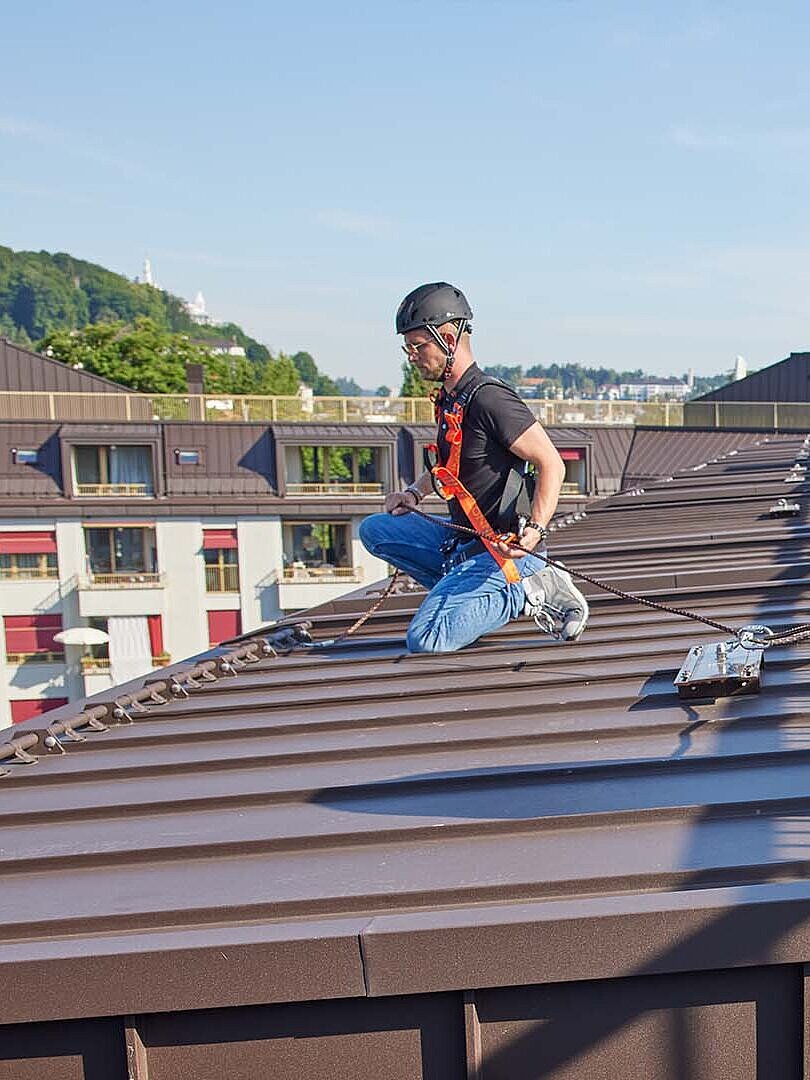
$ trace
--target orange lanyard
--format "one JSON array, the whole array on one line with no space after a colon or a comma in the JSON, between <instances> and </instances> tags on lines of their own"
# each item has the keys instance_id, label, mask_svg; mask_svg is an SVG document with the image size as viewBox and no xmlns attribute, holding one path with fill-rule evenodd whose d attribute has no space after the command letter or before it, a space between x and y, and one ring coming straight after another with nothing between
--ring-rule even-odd
<instances>
[{"instance_id":1,"label":"orange lanyard","mask_svg":"<svg viewBox=\"0 0 810 1080\"><path fill-rule=\"evenodd\" d=\"M450 452L446 465L437 464L431 470L443 497L448 501L455 497L473 528L480 533L495 533L472 495L459 479L462 442L463 407L456 401L451 411L446 409L443 413L447 426L446 439L450 446ZM509 583L517 583L520 579L520 574L514 560L503 555L492 542L482 537L482 542L495 560Z\"/></svg>"}]
</instances>

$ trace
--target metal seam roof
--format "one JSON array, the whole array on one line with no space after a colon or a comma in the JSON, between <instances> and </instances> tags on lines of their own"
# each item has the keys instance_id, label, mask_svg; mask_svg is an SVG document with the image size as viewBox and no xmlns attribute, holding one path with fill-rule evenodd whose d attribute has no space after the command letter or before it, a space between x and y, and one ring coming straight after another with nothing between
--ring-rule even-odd
<instances>
[{"instance_id":1,"label":"metal seam roof","mask_svg":"<svg viewBox=\"0 0 810 1080\"><path fill-rule=\"evenodd\" d=\"M345 648L272 656L114 725L49 754L39 739L41 720L15 729L37 763L1 762L10 774L0 780L0 969L20 990L0 1004L0 1021L166 1009L170 988L180 1008L540 982L684 968L685 958L670 947L676 935L706 935L695 968L741 962L726 939L707 930L733 910L782 912L786 931L768 943L770 957L783 963L806 953L796 913L810 898L805 859L810 731L805 720L810 645L793 646L768 655L762 694L696 705L679 700L671 682L691 643L717 637L703 626L609 597L593 597L591 625L580 643L562 646L543 639L523 619L453 656L409 656L401 636L421 593L404 591ZM757 619L778 627L810 619L807 481L785 482L808 452L802 436L775 436L644 491L603 501L553 537L553 554L594 574L738 624ZM330 637L366 608L371 588L309 613L315 637ZM802 505L798 518L770 518L769 505L786 491ZM215 957L223 946L237 948L243 967L223 973ZM80 705L50 715L76 716Z\"/></svg>"}]
</instances>

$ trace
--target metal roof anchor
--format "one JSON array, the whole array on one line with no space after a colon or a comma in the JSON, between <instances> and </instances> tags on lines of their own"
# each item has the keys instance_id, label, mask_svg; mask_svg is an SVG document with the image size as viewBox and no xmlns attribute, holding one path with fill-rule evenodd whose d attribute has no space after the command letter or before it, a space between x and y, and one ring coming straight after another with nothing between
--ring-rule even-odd
<instances>
[{"instance_id":1,"label":"metal roof anchor","mask_svg":"<svg viewBox=\"0 0 810 1080\"><path fill-rule=\"evenodd\" d=\"M173 677L170 686L172 694L179 696L183 696L188 699L190 696L184 686L178 681L176 677ZM189 682L193 685L199 685L193 683L190 679Z\"/></svg>"},{"instance_id":2,"label":"metal roof anchor","mask_svg":"<svg viewBox=\"0 0 810 1080\"><path fill-rule=\"evenodd\" d=\"M134 723L133 717L123 705L116 703L112 711L113 716L119 723L125 720L130 724Z\"/></svg>"},{"instance_id":3,"label":"metal roof anchor","mask_svg":"<svg viewBox=\"0 0 810 1080\"><path fill-rule=\"evenodd\" d=\"M720 697L758 693L761 688L761 674L764 661L764 652L773 637L773 633L768 627L752 625L738 630L736 640L709 643L693 646L673 682L682 700L697 700L712 701Z\"/></svg>"}]
</instances>

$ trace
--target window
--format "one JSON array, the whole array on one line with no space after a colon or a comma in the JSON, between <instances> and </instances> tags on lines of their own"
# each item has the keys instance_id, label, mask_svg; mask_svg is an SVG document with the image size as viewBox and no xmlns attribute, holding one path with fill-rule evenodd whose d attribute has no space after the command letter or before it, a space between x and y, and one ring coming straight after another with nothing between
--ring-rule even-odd
<instances>
[{"instance_id":1,"label":"window","mask_svg":"<svg viewBox=\"0 0 810 1080\"><path fill-rule=\"evenodd\" d=\"M39 458L39 451L35 449L12 448L11 452L13 464L22 465L37 465Z\"/></svg>"},{"instance_id":2,"label":"window","mask_svg":"<svg viewBox=\"0 0 810 1080\"><path fill-rule=\"evenodd\" d=\"M201 464L201 453L198 449L188 450L175 449L174 454L177 465L197 465Z\"/></svg>"},{"instance_id":3,"label":"window","mask_svg":"<svg viewBox=\"0 0 810 1080\"><path fill-rule=\"evenodd\" d=\"M288 580L306 580L314 578L322 579L351 577L353 573L348 525L329 521L297 524L289 523L283 525L283 544L284 578Z\"/></svg>"},{"instance_id":4,"label":"window","mask_svg":"<svg viewBox=\"0 0 810 1080\"><path fill-rule=\"evenodd\" d=\"M558 450L565 466L565 477L562 488L562 494L582 494L587 492L587 479L585 453L585 449L569 449L565 448Z\"/></svg>"},{"instance_id":5,"label":"window","mask_svg":"<svg viewBox=\"0 0 810 1080\"><path fill-rule=\"evenodd\" d=\"M288 494L381 494L383 490L383 480L389 447L357 447L299 446L287 448L285 456L286 466L286 484Z\"/></svg>"},{"instance_id":6,"label":"window","mask_svg":"<svg viewBox=\"0 0 810 1080\"><path fill-rule=\"evenodd\" d=\"M152 469L152 452L150 446L127 445L123 446L73 446L74 483L76 494L80 496L102 497L119 496L152 496L154 492Z\"/></svg>"},{"instance_id":7,"label":"window","mask_svg":"<svg viewBox=\"0 0 810 1080\"><path fill-rule=\"evenodd\" d=\"M57 578L58 572L55 533L40 531L22 532L0 532L0 580L26 580L40 578Z\"/></svg>"},{"instance_id":8,"label":"window","mask_svg":"<svg viewBox=\"0 0 810 1080\"><path fill-rule=\"evenodd\" d=\"M214 646L241 634L241 612L237 610L225 610L223 611L208 611L209 643Z\"/></svg>"},{"instance_id":9,"label":"window","mask_svg":"<svg viewBox=\"0 0 810 1080\"><path fill-rule=\"evenodd\" d=\"M210 529L203 532L203 553L205 564L206 592L239 592L238 543L236 529Z\"/></svg>"},{"instance_id":10,"label":"window","mask_svg":"<svg viewBox=\"0 0 810 1080\"><path fill-rule=\"evenodd\" d=\"M64 647L54 640L54 635L63 629L61 614L45 615L26 614L26 615L4 616L7 663L20 663L27 659L35 658L43 662L61 660L64 655Z\"/></svg>"},{"instance_id":11,"label":"window","mask_svg":"<svg viewBox=\"0 0 810 1080\"><path fill-rule=\"evenodd\" d=\"M152 527L87 527L85 531L86 554L90 572L96 579L99 575L112 578L134 575L157 576L157 559L155 531Z\"/></svg>"},{"instance_id":12,"label":"window","mask_svg":"<svg viewBox=\"0 0 810 1080\"><path fill-rule=\"evenodd\" d=\"M52 698L25 699L10 701L12 724L17 724L36 717L67 704L68 698Z\"/></svg>"}]
</instances>

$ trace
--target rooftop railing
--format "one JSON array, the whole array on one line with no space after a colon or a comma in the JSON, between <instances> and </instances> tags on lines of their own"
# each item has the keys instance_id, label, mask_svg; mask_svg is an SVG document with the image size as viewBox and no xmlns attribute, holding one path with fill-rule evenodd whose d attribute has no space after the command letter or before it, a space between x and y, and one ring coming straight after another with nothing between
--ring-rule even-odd
<instances>
[{"instance_id":1,"label":"rooftop railing","mask_svg":"<svg viewBox=\"0 0 810 1080\"><path fill-rule=\"evenodd\" d=\"M336 481L327 483L316 483L312 482L298 483L287 483L286 488L287 495L359 495L369 495L374 496L383 494L383 483L359 483Z\"/></svg>"},{"instance_id":2,"label":"rooftop railing","mask_svg":"<svg viewBox=\"0 0 810 1080\"><path fill-rule=\"evenodd\" d=\"M0 420L115 421L310 422L334 423L433 424L432 402L422 398L334 397L206 395L153 395L123 392L97 393L7 391L0 391ZM810 402L709 402L558 400L525 399L527 405L544 425L642 425L668 427L735 428L802 430L810 429Z\"/></svg>"}]
</instances>

